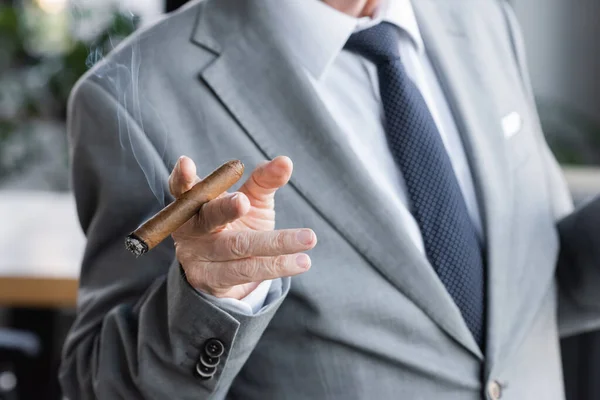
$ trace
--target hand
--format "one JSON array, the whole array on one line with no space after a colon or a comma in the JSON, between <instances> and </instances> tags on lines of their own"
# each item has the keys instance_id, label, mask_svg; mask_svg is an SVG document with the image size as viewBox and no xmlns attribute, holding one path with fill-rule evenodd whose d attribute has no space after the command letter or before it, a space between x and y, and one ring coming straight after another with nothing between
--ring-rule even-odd
<instances>
[{"instance_id":1,"label":"hand","mask_svg":"<svg viewBox=\"0 0 600 400\"><path fill-rule=\"evenodd\" d=\"M274 197L277 190L289 181L294 166L288 157L278 157L271 161L263 163L256 168L238 192L231 194L227 193L204 205L199 213L173 234L177 258L184 270L188 282L195 288L217 297L242 299L255 289L261 281L300 274L307 271L311 264L310 257L302 252L313 248L317 242L316 234L309 229L274 230L275 224ZM172 194L177 197L189 190L200 180L197 176L195 163L187 157L180 157L169 178L169 187Z\"/></svg>"}]
</instances>

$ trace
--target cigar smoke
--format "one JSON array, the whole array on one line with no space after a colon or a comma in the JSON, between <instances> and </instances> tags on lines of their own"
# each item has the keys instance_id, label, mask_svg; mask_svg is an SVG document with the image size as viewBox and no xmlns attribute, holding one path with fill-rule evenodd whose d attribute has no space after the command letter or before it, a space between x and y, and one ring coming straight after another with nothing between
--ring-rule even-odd
<instances>
[{"instance_id":1,"label":"cigar smoke","mask_svg":"<svg viewBox=\"0 0 600 400\"><path fill-rule=\"evenodd\" d=\"M168 146L170 142L169 132L156 108L148 99L140 88L140 72L142 68L142 50L137 42L130 46L126 64L118 61L113 58L105 59L105 53L111 49L106 49L98 39L90 46L86 64L90 69L99 62L104 60L103 66L94 70L94 74L113 89L111 93L116 93L116 100L119 106L117 110L118 126L118 132L121 149L124 153L131 153L135 159L147 182L149 188L158 202L157 207L164 207L169 200L167 197L169 192L163 171L157 171L155 165L156 152L169 168L173 166L177 160L166 159ZM153 121L152 132L153 142L149 143L145 130L142 110L145 114L152 113ZM111 48L116 47L125 38L108 33L108 37ZM123 18L127 18L132 30L137 23L137 17L131 12L121 13ZM122 173L131 173L131 171L122 171Z\"/></svg>"}]
</instances>

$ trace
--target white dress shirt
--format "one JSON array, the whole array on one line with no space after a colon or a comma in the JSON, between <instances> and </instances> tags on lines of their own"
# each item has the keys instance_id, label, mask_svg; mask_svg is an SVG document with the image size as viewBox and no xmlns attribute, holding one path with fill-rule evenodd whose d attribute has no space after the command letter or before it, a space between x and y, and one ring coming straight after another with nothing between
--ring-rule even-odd
<instances>
[{"instance_id":1,"label":"white dress shirt","mask_svg":"<svg viewBox=\"0 0 600 400\"><path fill-rule=\"evenodd\" d=\"M424 253L424 244L419 227L411 212L411 206L401 172L397 166L388 147L385 130L385 118L380 97L377 71L375 65L361 56L342 49L351 34L384 21L397 26L400 32L399 52L407 73L420 90L431 112L450 158L471 218L478 233L482 235L481 221L472 178L462 142L449 106L425 49L410 0L383 0L373 18L355 18L342 13L317 0L265 0L266 7L283 6L289 8L285 14L279 10L278 15L287 15L288 19L275 23L284 45L303 67L317 94L345 135L357 158L364 166L389 203L393 204L401 217L410 238L418 249ZM263 282L256 291L243 300L209 298L218 305L248 314L256 313L263 306L271 282Z\"/></svg>"}]
</instances>

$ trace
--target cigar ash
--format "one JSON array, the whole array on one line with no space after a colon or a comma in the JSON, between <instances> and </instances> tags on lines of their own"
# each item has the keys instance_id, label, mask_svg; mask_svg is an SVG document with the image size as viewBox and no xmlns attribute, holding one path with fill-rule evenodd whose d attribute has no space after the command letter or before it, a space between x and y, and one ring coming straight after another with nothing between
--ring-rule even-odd
<instances>
[{"instance_id":1,"label":"cigar ash","mask_svg":"<svg viewBox=\"0 0 600 400\"><path fill-rule=\"evenodd\" d=\"M147 244L142 240L134 234L131 234L126 237L125 241L125 245L126 249L133 253L137 257L138 257L146 253L149 249Z\"/></svg>"}]
</instances>

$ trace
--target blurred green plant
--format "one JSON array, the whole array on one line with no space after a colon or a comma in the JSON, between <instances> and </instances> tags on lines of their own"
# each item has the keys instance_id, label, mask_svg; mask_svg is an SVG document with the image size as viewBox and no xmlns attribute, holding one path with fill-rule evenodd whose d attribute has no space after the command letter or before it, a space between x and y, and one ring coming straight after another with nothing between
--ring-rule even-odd
<instances>
[{"instance_id":1,"label":"blurred green plant","mask_svg":"<svg viewBox=\"0 0 600 400\"><path fill-rule=\"evenodd\" d=\"M543 130L549 145L559 162L566 165L600 165L600 122L573 107L558 101L539 98L537 103Z\"/></svg>"},{"instance_id":2,"label":"blurred green plant","mask_svg":"<svg viewBox=\"0 0 600 400\"><path fill-rule=\"evenodd\" d=\"M53 51L44 52L36 51L31 41L44 37L43 29L52 30L56 25L48 24L39 32L32 32L32 26L40 29L36 14L33 25L31 15L27 20L27 8L0 4L0 180L27 167L29 161L40 158L40 147L49 140L36 140L35 136L44 135L44 126L50 126L55 133L57 125L64 132L64 124L69 93L76 82L91 66L109 52L118 43L136 29L138 21L135 16L115 10L112 14L112 19L90 40L79 39L70 31L68 26L58 26L65 29L66 34L62 43ZM63 18L58 20L58 24L68 24L77 16L65 9ZM66 148L63 155L63 163L67 165ZM41 43L38 48L44 49L45 43Z\"/></svg>"}]
</instances>

